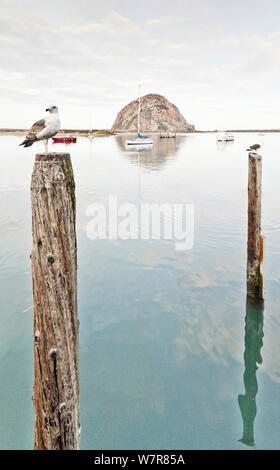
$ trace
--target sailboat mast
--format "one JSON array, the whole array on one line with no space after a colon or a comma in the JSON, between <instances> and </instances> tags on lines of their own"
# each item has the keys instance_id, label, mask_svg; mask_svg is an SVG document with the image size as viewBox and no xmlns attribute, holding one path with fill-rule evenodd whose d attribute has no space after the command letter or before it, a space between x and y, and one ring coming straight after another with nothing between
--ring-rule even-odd
<instances>
[{"instance_id":1,"label":"sailboat mast","mask_svg":"<svg viewBox=\"0 0 280 470\"><path fill-rule=\"evenodd\" d=\"M141 104L141 85L139 85L139 93L138 108L138 135L140 132L140 120Z\"/></svg>"}]
</instances>

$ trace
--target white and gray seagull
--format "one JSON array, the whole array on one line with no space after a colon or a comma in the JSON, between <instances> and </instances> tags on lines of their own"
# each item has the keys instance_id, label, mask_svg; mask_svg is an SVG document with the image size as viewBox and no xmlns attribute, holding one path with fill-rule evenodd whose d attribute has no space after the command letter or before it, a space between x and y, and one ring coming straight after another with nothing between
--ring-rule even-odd
<instances>
[{"instance_id":1,"label":"white and gray seagull","mask_svg":"<svg viewBox=\"0 0 280 470\"><path fill-rule=\"evenodd\" d=\"M34 142L44 140L45 142L45 151L48 152L48 139L54 136L59 132L60 128L60 122L57 105L50 105L45 111L49 113L46 117L34 123L26 136L25 140L19 146L30 147Z\"/></svg>"}]
</instances>

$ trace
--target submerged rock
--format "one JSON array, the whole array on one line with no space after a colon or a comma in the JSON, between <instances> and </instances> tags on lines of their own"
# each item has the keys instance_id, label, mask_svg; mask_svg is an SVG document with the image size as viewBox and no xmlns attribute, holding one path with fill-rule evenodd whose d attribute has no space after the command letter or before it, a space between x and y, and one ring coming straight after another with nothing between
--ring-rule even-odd
<instances>
[{"instance_id":1,"label":"submerged rock","mask_svg":"<svg viewBox=\"0 0 280 470\"><path fill-rule=\"evenodd\" d=\"M140 127L142 132L157 131L172 131L193 132L195 128L194 125L189 124L176 106L168 101L164 96L156 94L147 94L141 98L141 123ZM118 114L112 128L113 131L137 131L138 107L138 99L126 105Z\"/></svg>"}]
</instances>

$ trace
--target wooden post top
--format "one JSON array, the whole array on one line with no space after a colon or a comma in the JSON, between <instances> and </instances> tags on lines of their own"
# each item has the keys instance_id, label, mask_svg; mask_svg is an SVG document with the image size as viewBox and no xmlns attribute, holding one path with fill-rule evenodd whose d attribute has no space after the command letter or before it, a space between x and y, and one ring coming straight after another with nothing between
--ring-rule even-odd
<instances>
[{"instance_id":1,"label":"wooden post top","mask_svg":"<svg viewBox=\"0 0 280 470\"><path fill-rule=\"evenodd\" d=\"M35 155L35 161L46 161L58 159L65 159L70 157L70 153L62 152L53 152L49 153L39 153Z\"/></svg>"},{"instance_id":2,"label":"wooden post top","mask_svg":"<svg viewBox=\"0 0 280 470\"><path fill-rule=\"evenodd\" d=\"M254 158L260 160L262 160L262 156L257 153L253 152L249 152L248 154L250 158Z\"/></svg>"}]
</instances>

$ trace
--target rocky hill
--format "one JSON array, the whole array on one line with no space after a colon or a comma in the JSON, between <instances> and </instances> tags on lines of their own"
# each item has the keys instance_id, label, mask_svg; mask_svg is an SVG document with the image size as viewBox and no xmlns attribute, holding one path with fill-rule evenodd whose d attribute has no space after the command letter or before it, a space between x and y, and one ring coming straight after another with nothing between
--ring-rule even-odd
<instances>
[{"instance_id":1,"label":"rocky hill","mask_svg":"<svg viewBox=\"0 0 280 470\"><path fill-rule=\"evenodd\" d=\"M154 131L171 131L194 132L194 126L188 123L176 106L168 101L164 96L156 94L147 94L141 98L141 131L145 132ZM112 128L113 131L137 131L138 105L138 99L126 105L118 114Z\"/></svg>"}]
</instances>

